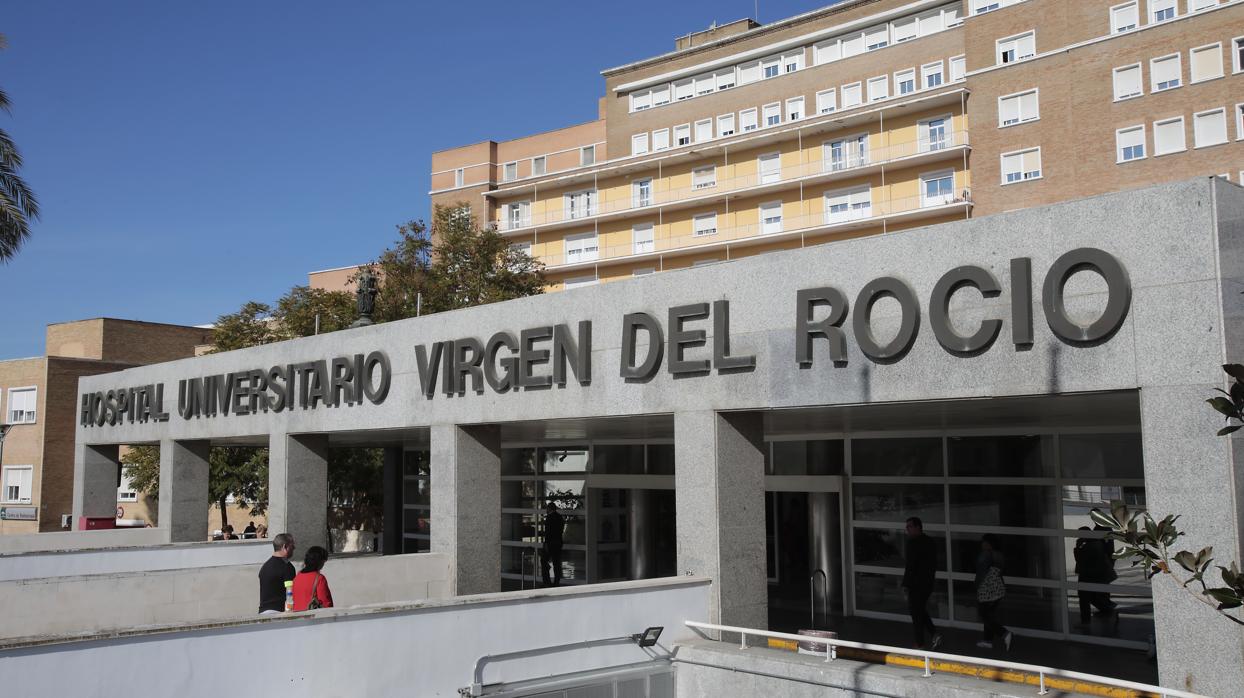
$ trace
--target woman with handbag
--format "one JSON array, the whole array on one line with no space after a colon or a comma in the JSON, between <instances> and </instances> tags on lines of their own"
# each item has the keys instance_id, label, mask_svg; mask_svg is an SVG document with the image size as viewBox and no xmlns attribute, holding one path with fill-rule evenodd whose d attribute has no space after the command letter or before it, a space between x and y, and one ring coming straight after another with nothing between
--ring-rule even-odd
<instances>
[{"instance_id":1,"label":"woman with handbag","mask_svg":"<svg viewBox=\"0 0 1244 698\"><path fill-rule=\"evenodd\" d=\"M981 541L981 550L977 558L975 579L980 619L984 625L984 638L976 644L979 648L993 649L995 639L1001 639L1008 652L1014 635L998 621L998 612L1000 603L1005 596L1005 583L1002 571L1005 560L996 537L991 534L985 534Z\"/></svg>"},{"instance_id":2,"label":"woman with handbag","mask_svg":"<svg viewBox=\"0 0 1244 698\"><path fill-rule=\"evenodd\" d=\"M332 607L333 602L327 581L320 571L328 558L328 553L323 547L313 546L306 552L301 572L296 575L293 584L293 611L301 611Z\"/></svg>"}]
</instances>

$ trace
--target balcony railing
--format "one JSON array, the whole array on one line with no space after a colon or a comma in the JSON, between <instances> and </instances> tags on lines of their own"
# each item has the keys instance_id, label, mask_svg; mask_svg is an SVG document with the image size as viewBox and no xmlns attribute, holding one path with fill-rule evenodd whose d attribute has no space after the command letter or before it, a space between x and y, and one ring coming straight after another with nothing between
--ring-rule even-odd
<instances>
[{"instance_id":1,"label":"balcony railing","mask_svg":"<svg viewBox=\"0 0 1244 698\"><path fill-rule=\"evenodd\" d=\"M694 233L673 237L662 237L619 245L599 247L594 255L575 254L568 259L564 254L538 255L539 259L549 267L622 258L645 254L685 250L746 240L756 241L785 234L802 232L827 233L839 228L856 227L861 221L878 220L884 217L959 205L970 205L970 200L962 193L953 195L921 196L867 202L856 202L843 211L835 212L827 210L796 216L784 216L779 223L765 222L733 226L718 225L713 234ZM824 207L823 198L807 201L808 204Z\"/></svg>"},{"instance_id":2,"label":"balcony railing","mask_svg":"<svg viewBox=\"0 0 1244 698\"><path fill-rule=\"evenodd\" d=\"M947 131L941 134L864 150L852 148L854 141L844 140L844 149L840 156L830 155L828 147L821 150L829 156L792 166L783 166L778 172L754 173L732 177L718 177L714 184L660 189L661 180L653 178L650 190L642 196L633 190L624 194L613 193L609 190L599 192L600 199L589 210L562 208L513 220L505 206L499 207L498 229L505 231L587 220L592 217L701 199L710 201L724 193L825 175L839 175L872 166L878 166L921 155L936 153L955 146L967 144L967 131Z\"/></svg>"}]
</instances>

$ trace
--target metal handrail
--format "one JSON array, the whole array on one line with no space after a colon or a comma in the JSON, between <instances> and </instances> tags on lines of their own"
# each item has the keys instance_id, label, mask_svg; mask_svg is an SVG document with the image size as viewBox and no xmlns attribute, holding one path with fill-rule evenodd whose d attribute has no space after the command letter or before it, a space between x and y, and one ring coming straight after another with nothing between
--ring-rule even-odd
<instances>
[{"instance_id":1,"label":"metal handrail","mask_svg":"<svg viewBox=\"0 0 1244 698\"><path fill-rule=\"evenodd\" d=\"M1050 676L1094 683L1157 694L1163 698L1210 698L1200 694L1124 680L1043 666L968 656L958 655L844 640L721 625L688 620L684 622L688 628L740 634L740 649L748 649L747 636L753 636L807 643L825 644L825 662L836 659L835 647L843 647L909 656L924 659L924 677L932 677L931 660L942 660L1039 674L1040 695L1046 695L1049 691L1045 686L1046 675Z\"/></svg>"}]
</instances>

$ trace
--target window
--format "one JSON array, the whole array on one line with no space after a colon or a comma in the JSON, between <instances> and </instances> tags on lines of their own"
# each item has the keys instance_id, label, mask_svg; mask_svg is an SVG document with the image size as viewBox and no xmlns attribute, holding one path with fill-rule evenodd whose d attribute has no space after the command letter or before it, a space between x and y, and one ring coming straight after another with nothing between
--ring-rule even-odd
<instances>
[{"instance_id":1,"label":"window","mask_svg":"<svg viewBox=\"0 0 1244 698\"><path fill-rule=\"evenodd\" d=\"M668 83L652 88L652 106L659 106L667 104L670 102L671 89Z\"/></svg>"},{"instance_id":2,"label":"window","mask_svg":"<svg viewBox=\"0 0 1244 698\"><path fill-rule=\"evenodd\" d=\"M717 215L715 212L704 214L696 215L693 220L693 235L697 237L717 234Z\"/></svg>"},{"instance_id":3,"label":"window","mask_svg":"<svg viewBox=\"0 0 1244 698\"><path fill-rule=\"evenodd\" d=\"M818 114L824 114L831 113L836 110L836 90L830 89L816 93L816 108Z\"/></svg>"},{"instance_id":4,"label":"window","mask_svg":"<svg viewBox=\"0 0 1244 698\"><path fill-rule=\"evenodd\" d=\"M1194 132L1194 147L1199 148L1221 144L1227 142L1228 138L1227 132L1226 111L1223 107L1194 114L1193 118Z\"/></svg>"},{"instance_id":5,"label":"window","mask_svg":"<svg viewBox=\"0 0 1244 698\"><path fill-rule=\"evenodd\" d=\"M927 152L940 150L949 147L951 140L948 130L951 122L951 117L947 116L919 122L919 129L920 136L919 147L919 152Z\"/></svg>"},{"instance_id":6,"label":"window","mask_svg":"<svg viewBox=\"0 0 1244 698\"><path fill-rule=\"evenodd\" d=\"M1232 52L1233 68L1234 72L1239 72L1244 71L1244 37L1233 39L1233 48Z\"/></svg>"},{"instance_id":7,"label":"window","mask_svg":"<svg viewBox=\"0 0 1244 698\"><path fill-rule=\"evenodd\" d=\"M1007 96L999 98L999 127L1008 126L1039 119L1038 91L1034 89L1024 93Z\"/></svg>"},{"instance_id":8,"label":"window","mask_svg":"<svg viewBox=\"0 0 1244 698\"><path fill-rule=\"evenodd\" d=\"M544 175L546 172L546 157L544 156L533 157L531 167L533 176Z\"/></svg>"},{"instance_id":9,"label":"window","mask_svg":"<svg viewBox=\"0 0 1244 698\"><path fill-rule=\"evenodd\" d=\"M503 181L511 181L517 179L517 163L515 162L505 163L503 170Z\"/></svg>"},{"instance_id":10,"label":"window","mask_svg":"<svg viewBox=\"0 0 1244 698\"><path fill-rule=\"evenodd\" d=\"M1154 122L1154 153L1158 156L1185 150L1186 146L1183 116Z\"/></svg>"},{"instance_id":11,"label":"window","mask_svg":"<svg viewBox=\"0 0 1244 698\"><path fill-rule=\"evenodd\" d=\"M564 240L565 263L572 263L598 260L599 254L597 235L593 232L566 236Z\"/></svg>"},{"instance_id":12,"label":"window","mask_svg":"<svg viewBox=\"0 0 1244 698\"><path fill-rule=\"evenodd\" d=\"M866 133L834 140L823 144L823 158L825 171L839 171L867 164L868 160L868 137Z\"/></svg>"},{"instance_id":13,"label":"window","mask_svg":"<svg viewBox=\"0 0 1244 698\"><path fill-rule=\"evenodd\" d=\"M782 201L776 201L774 202L762 203L759 207L759 216L761 223L761 234L770 234L782 232Z\"/></svg>"},{"instance_id":14,"label":"window","mask_svg":"<svg viewBox=\"0 0 1244 698\"><path fill-rule=\"evenodd\" d=\"M573 219L587 217L595 214L596 190L586 190L584 191L566 194L565 199L565 211L567 219Z\"/></svg>"},{"instance_id":15,"label":"window","mask_svg":"<svg viewBox=\"0 0 1244 698\"><path fill-rule=\"evenodd\" d=\"M462 167L455 170L455 187L462 187L464 184L465 175L465 171Z\"/></svg>"},{"instance_id":16,"label":"window","mask_svg":"<svg viewBox=\"0 0 1244 698\"><path fill-rule=\"evenodd\" d=\"M631 93L631 111L634 112L650 108L652 105L652 93L650 89L638 92Z\"/></svg>"},{"instance_id":17,"label":"window","mask_svg":"<svg viewBox=\"0 0 1244 698\"><path fill-rule=\"evenodd\" d=\"M779 181L781 177L780 170L780 153L771 153L759 156L758 161L758 168L761 184L773 183Z\"/></svg>"},{"instance_id":18,"label":"window","mask_svg":"<svg viewBox=\"0 0 1244 698\"><path fill-rule=\"evenodd\" d=\"M921 67L922 80L925 90L939 86L943 83L943 69L942 62L939 61L934 63L926 64Z\"/></svg>"},{"instance_id":19,"label":"window","mask_svg":"<svg viewBox=\"0 0 1244 698\"><path fill-rule=\"evenodd\" d=\"M736 72L734 67L731 67L715 72L716 89L720 91L733 88L736 83Z\"/></svg>"},{"instance_id":20,"label":"window","mask_svg":"<svg viewBox=\"0 0 1244 698\"><path fill-rule=\"evenodd\" d=\"M688 99L694 96L693 92L694 88L694 80L690 78L674 83L674 100L677 101Z\"/></svg>"},{"instance_id":21,"label":"window","mask_svg":"<svg viewBox=\"0 0 1244 698\"><path fill-rule=\"evenodd\" d=\"M760 79L760 66L759 61L751 61L753 62L743 64L739 66L738 84L743 85L755 82Z\"/></svg>"},{"instance_id":22,"label":"window","mask_svg":"<svg viewBox=\"0 0 1244 698\"><path fill-rule=\"evenodd\" d=\"M712 119L706 119L695 122L695 142L699 143L711 140L713 136Z\"/></svg>"},{"instance_id":23,"label":"window","mask_svg":"<svg viewBox=\"0 0 1244 698\"><path fill-rule=\"evenodd\" d=\"M1156 92L1179 87L1181 83L1181 63L1180 54L1174 54L1160 58L1151 59L1151 91Z\"/></svg>"},{"instance_id":24,"label":"window","mask_svg":"<svg viewBox=\"0 0 1244 698\"><path fill-rule=\"evenodd\" d=\"M510 230L523 227L530 225L530 203L525 201L506 204L506 229Z\"/></svg>"},{"instance_id":25,"label":"window","mask_svg":"<svg viewBox=\"0 0 1244 698\"><path fill-rule=\"evenodd\" d=\"M763 108L764 122L765 126L774 126L780 124L781 120L781 105L777 103L766 105Z\"/></svg>"},{"instance_id":26,"label":"window","mask_svg":"<svg viewBox=\"0 0 1244 698\"><path fill-rule=\"evenodd\" d=\"M916 38L918 36L917 17L911 16L895 20L891 24L891 33L894 43L899 43Z\"/></svg>"},{"instance_id":27,"label":"window","mask_svg":"<svg viewBox=\"0 0 1244 698\"><path fill-rule=\"evenodd\" d=\"M472 220L471 215L471 205L463 204L450 209L449 217L449 221L454 224L463 225L470 225Z\"/></svg>"},{"instance_id":28,"label":"window","mask_svg":"<svg viewBox=\"0 0 1244 698\"><path fill-rule=\"evenodd\" d=\"M743 132L753 131L758 128L757 121L757 110L754 108L744 110L739 113L741 128Z\"/></svg>"},{"instance_id":29,"label":"window","mask_svg":"<svg viewBox=\"0 0 1244 698\"><path fill-rule=\"evenodd\" d=\"M1211 8L1217 5L1219 0L1188 0L1189 10L1191 12L1196 12Z\"/></svg>"},{"instance_id":30,"label":"window","mask_svg":"<svg viewBox=\"0 0 1244 698\"><path fill-rule=\"evenodd\" d=\"M715 78L714 74L707 74L695 77L695 92L697 96L711 94L715 89Z\"/></svg>"},{"instance_id":31,"label":"window","mask_svg":"<svg viewBox=\"0 0 1244 698\"><path fill-rule=\"evenodd\" d=\"M716 182L716 167L711 165L704 167L697 168L692 171L693 189L701 189L715 186Z\"/></svg>"},{"instance_id":32,"label":"window","mask_svg":"<svg viewBox=\"0 0 1244 698\"><path fill-rule=\"evenodd\" d=\"M1138 3L1134 1L1125 4L1112 7L1110 11L1111 27L1111 33L1118 33L1135 29L1139 26L1139 12Z\"/></svg>"},{"instance_id":33,"label":"window","mask_svg":"<svg viewBox=\"0 0 1244 698\"><path fill-rule=\"evenodd\" d=\"M841 47L838 39L834 39L829 41L819 43L814 46L814 59L816 64L819 65L838 60L841 56Z\"/></svg>"},{"instance_id":34,"label":"window","mask_svg":"<svg viewBox=\"0 0 1244 698\"><path fill-rule=\"evenodd\" d=\"M921 175L921 206L925 207L942 205L952 203L954 199L954 186L953 171L945 171L937 173Z\"/></svg>"},{"instance_id":35,"label":"window","mask_svg":"<svg viewBox=\"0 0 1244 698\"><path fill-rule=\"evenodd\" d=\"M842 87L842 108L847 109L859 106L862 102L862 90L861 83L857 82Z\"/></svg>"},{"instance_id":36,"label":"window","mask_svg":"<svg viewBox=\"0 0 1244 698\"><path fill-rule=\"evenodd\" d=\"M510 250L517 254L519 254L531 257L532 241L524 241L513 243L509 246Z\"/></svg>"},{"instance_id":37,"label":"window","mask_svg":"<svg viewBox=\"0 0 1244 698\"><path fill-rule=\"evenodd\" d=\"M1116 135L1117 162L1121 163L1145 158L1145 129L1142 125L1117 130Z\"/></svg>"},{"instance_id":38,"label":"window","mask_svg":"<svg viewBox=\"0 0 1244 698\"><path fill-rule=\"evenodd\" d=\"M632 155L635 155L647 153L649 149L649 135L646 133L632 135L631 151Z\"/></svg>"},{"instance_id":39,"label":"window","mask_svg":"<svg viewBox=\"0 0 1244 698\"><path fill-rule=\"evenodd\" d=\"M998 9L1002 6L1002 0L973 0L973 14L981 14Z\"/></svg>"},{"instance_id":40,"label":"window","mask_svg":"<svg viewBox=\"0 0 1244 698\"><path fill-rule=\"evenodd\" d=\"M1237 140L1244 140L1244 104L1237 104L1235 111L1236 116ZM1244 184L1244 180L1240 180L1240 184Z\"/></svg>"},{"instance_id":41,"label":"window","mask_svg":"<svg viewBox=\"0 0 1244 698\"><path fill-rule=\"evenodd\" d=\"M879 77L870 78L867 83L869 100L874 101L888 98L889 94L889 83L888 76L877 76Z\"/></svg>"},{"instance_id":42,"label":"window","mask_svg":"<svg viewBox=\"0 0 1244 698\"><path fill-rule=\"evenodd\" d=\"M652 178L646 178L632 181L632 194L633 206L638 207L642 207L652 205L653 201L652 192Z\"/></svg>"},{"instance_id":43,"label":"window","mask_svg":"<svg viewBox=\"0 0 1244 698\"><path fill-rule=\"evenodd\" d=\"M1141 64L1137 64L1116 68L1113 72L1113 81L1114 99L1117 101L1143 95L1143 85L1141 71Z\"/></svg>"},{"instance_id":44,"label":"window","mask_svg":"<svg viewBox=\"0 0 1244 698\"><path fill-rule=\"evenodd\" d=\"M781 66L781 61L780 57L773 57L761 60L762 76L766 79L776 77L779 73Z\"/></svg>"},{"instance_id":45,"label":"window","mask_svg":"<svg viewBox=\"0 0 1244 698\"><path fill-rule=\"evenodd\" d=\"M825 193L825 222L829 224L838 223L871 217L871 189L867 186Z\"/></svg>"},{"instance_id":46,"label":"window","mask_svg":"<svg viewBox=\"0 0 1244 698\"><path fill-rule=\"evenodd\" d=\"M581 147L581 166L591 165L595 163L595 145Z\"/></svg>"},{"instance_id":47,"label":"window","mask_svg":"<svg viewBox=\"0 0 1244 698\"><path fill-rule=\"evenodd\" d=\"M660 129L652 133L652 142L653 150L658 151L670 148L670 134L668 129Z\"/></svg>"},{"instance_id":48,"label":"window","mask_svg":"<svg viewBox=\"0 0 1244 698\"><path fill-rule=\"evenodd\" d=\"M33 466L27 465L23 466L3 466L3 502L10 503L28 504L32 502L32 484Z\"/></svg>"},{"instance_id":49,"label":"window","mask_svg":"<svg viewBox=\"0 0 1244 698\"><path fill-rule=\"evenodd\" d=\"M1035 32L1028 32L1024 34L996 41L997 50L996 63L1002 65L1032 58L1035 54Z\"/></svg>"},{"instance_id":50,"label":"window","mask_svg":"<svg viewBox=\"0 0 1244 698\"><path fill-rule=\"evenodd\" d=\"M598 278L594 275L589 276L577 277L566 279L564 283L564 289L568 290L579 287L597 285L598 283Z\"/></svg>"},{"instance_id":51,"label":"window","mask_svg":"<svg viewBox=\"0 0 1244 698\"><path fill-rule=\"evenodd\" d=\"M789 121L797 121L804 117L804 97L797 97L786 100L786 113Z\"/></svg>"},{"instance_id":52,"label":"window","mask_svg":"<svg viewBox=\"0 0 1244 698\"><path fill-rule=\"evenodd\" d=\"M919 25L919 32L922 37L942 30L943 26L942 13L940 9L928 12L923 14L918 17Z\"/></svg>"},{"instance_id":53,"label":"window","mask_svg":"<svg viewBox=\"0 0 1244 698\"><path fill-rule=\"evenodd\" d=\"M782 59L783 69L783 73L788 73L795 72L803 68L804 56L804 51L801 49L797 51L785 54Z\"/></svg>"},{"instance_id":54,"label":"window","mask_svg":"<svg viewBox=\"0 0 1244 698\"><path fill-rule=\"evenodd\" d=\"M960 14L961 8L958 4L943 7L943 17L947 28L955 27L961 25L963 20Z\"/></svg>"},{"instance_id":55,"label":"window","mask_svg":"<svg viewBox=\"0 0 1244 698\"><path fill-rule=\"evenodd\" d=\"M1028 150L1002 154L1001 159L1002 185L1041 178L1041 166L1040 147Z\"/></svg>"},{"instance_id":56,"label":"window","mask_svg":"<svg viewBox=\"0 0 1244 698\"><path fill-rule=\"evenodd\" d=\"M633 254L642 254L654 251L654 225L651 223L636 224L632 227L633 249Z\"/></svg>"},{"instance_id":57,"label":"window","mask_svg":"<svg viewBox=\"0 0 1244 698\"><path fill-rule=\"evenodd\" d=\"M841 40L841 53L843 58L846 58L864 53L864 38L862 33L857 33L849 36L844 36Z\"/></svg>"},{"instance_id":58,"label":"window","mask_svg":"<svg viewBox=\"0 0 1244 698\"><path fill-rule=\"evenodd\" d=\"M735 114L725 114L717 117L717 129L719 137L725 137L735 134Z\"/></svg>"},{"instance_id":59,"label":"window","mask_svg":"<svg viewBox=\"0 0 1244 698\"><path fill-rule=\"evenodd\" d=\"M655 269L651 267L636 268L632 273L632 277L637 277L646 275L650 275L655 273Z\"/></svg>"},{"instance_id":60,"label":"window","mask_svg":"<svg viewBox=\"0 0 1244 698\"><path fill-rule=\"evenodd\" d=\"M685 124L674 127L674 143L675 147L687 145L691 142L691 128L689 124Z\"/></svg>"},{"instance_id":61,"label":"window","mask_svg":"<svg viewBox=\"0 0 1244 698\"><path fill-rule=\"evenodd\" d=\"M37 387L10 389L8 395L7 423L16 424L34 423L36 419Z\"/></svg>"},{"instance_id":62,"label":"window","mask_svg":"<svg viewBox=\"0 0 1244 698\"><path fill-rule=\"evenodd\" d=\"M888 45L888 25L882 25L868 29L864 33L864 41L866 51L873 51L884 47Z\"/></svg>"},{"instance_id":63,"label":"window","mask_svg":"<svg viewBox=\"0 0 1244 698\"><path fill-rule=\"evenodd\" d=\"M897 94L902 95L913 93L916 89L915 80L915 69L910 69L896 73L894 77Z\"/></svg>"},{"instance_id":64,"label":"window","mask_svg":"<svg viewBox=\"0 0 1244 698\"><path fill-rule=\"evenodd\" d=\"M1222 53L1222 46L1221 42L1196 48L1190 50L1190 81L1194 83L1224 76Z\"/></svg>"},{"instance_id":65,"label":"window","mask_svg":"<svg viewBox=\"0 0 1244 698\"><path fill-rule=\"evenodd\" d=\"M118 487L117 502L136 502L138 498L138 492L132 483L131 476L132 467L123 466L121 472L121 481Z\"/></svg>"},{"instance_id":66,"label":"window","mask_svg":"<svg viewBox=\"0 0 1244 698\"><path fill-rule=\"evenodd\" d=\"M1177 13L1177 0L1148 0L1148 4L1150 15L1150 22L1154 23L1173 19Z\"/></svg>"},{"instance_id":67,"label":"window","mask_svg":"<svg viewBox=\"0 0 1244 698\"><path fill-rule=\"evenodd\" d=\"M957 56L949 59L950 71L950 82L956 82L964 80L966 76L966 60L965 56Z\"/></svg>"}]
</instances>

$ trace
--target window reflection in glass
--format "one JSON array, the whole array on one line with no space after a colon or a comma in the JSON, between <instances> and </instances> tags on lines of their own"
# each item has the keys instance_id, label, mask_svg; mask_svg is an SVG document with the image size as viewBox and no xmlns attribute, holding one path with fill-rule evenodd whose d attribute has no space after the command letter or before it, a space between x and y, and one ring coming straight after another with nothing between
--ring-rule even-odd
<instances>
[{"instance_id":1,"label":"window reflection in glass","mask_svg":"<svg viewBox=\"0 0 1244 698\"><path fill-rule=\"evenodd\" d=\"M858 528L853 532L854 544L854 559L856 564L904 569L905 565L907 539L904 529L880 529ZM937 559L937 570L942 571L946 570L944 533L925 531L936 543Z\"/></svg>"},{"instance_id":2,"label":"window reflection in glass","mask_svg":"<svg viewBox=\"0 0 1244 698\"><path fill-rule=\"evenodd\" d=\"M1005 485L952 485L950 486L951 522L957 524L1054 528L1061 525L1056 498L1056 488L1051 486Z\"/></svg>"},{"instance_id":3,"label":"window reflection in glass","mask_svg":"<svg viewBox=\"0 0 1244 698\"><path fill-rule=\"evenodd\" d=\"M863 572L855 572L856 609L864 611L874 611L908 615L907 596L901 586L902 574L883 574ZM945 580L938 580L928 606L930 615L935 619L948 619L948 600Z\"/></svg>"},{"instance_id":4,"label":"window reflection in glass","mask_svg":"<svg viewBox=\"0 0 1244 698\"><path fill-rule=\"evenodd\" d=\"M772 454L767 473L773 475L790 475L794 476L813 475L843 475L845 457L842 440L815 440L813 441L776 441L772 443Z\"/></svg>"},{"instance_id":5,"label":"window reflection in glass","mask_svg":"<svg viewBox=\"0 0 1244 698\"><path fill-rule=\"evenodd\" d=\"M1144 478L1141 439L1139 433L1119 433L1115 434L1063 434L1059 436L1062 473L1064 478L1073 479L1085 478L1116 479L1140 479Z\"/></svg>"},{"instance_id":6,"label":"window reflection in glass","mask_svg":"<svg viewBox=\"0 0 1244 698\"><path fill-rule=\"evenodd\" d=\"M1062 554L1062 538L1053 536L1005 535L996 535L1004 558L1003 572L1005 577L1018 577L1055 580L1059 578L1058 556ZM976 574L976 561L980 551L981 534L971 533L952 533L952 556L955 572Z\"/></svg>"},{"instance_id":7,"label":"window reflection in glass","mask_svg":"<svg viewBox=\"0 0 1244 698\"><path fill-rule=\"evenodd\" d=\"M952 437L948 439L947 446L950 476L965 477L1052 477L1054 473L1052 454L1053 438L1033 435L965 437Z\"/></svg>"},{"instance_id":8,"label":"window reflection in glass","mask_svg":"<svg viewBox=\"0 0 1244 698\"><path fill-rule=\"evenodd\" d=\"M852 487L854 519L864 521L905 522L907 518L914 516L921 518L924 523L944 523L943 486L939 484L897 484L859 483Z\"/></svg>"},{"instance_id":9,"label":"window reflection in glass","mask_svg":"<svg viewBox=\"0 0 1244 698\"><path fill-rule=\"evenodd\" d=\"M938 438L911 438L907 439L852 439L852 474L857 475L882 476L942 476L942 440Z\"/></svg>"},{"instance_id":10,"label":"window reflection in glass","mask_svg":"<svg viewBox=\"0 0 1244 698\"><path fill-rule=\"evenodd\" d=\"M1006 586L1006 595L1001 603L1001 622L1006 626L1062 632L1060 596L1064 591L1054 588L1027 587L1009 583ZM976 586L974 581L954 581L956 619L971 622L978 621Z\"/></svg>"}]
</instances>

